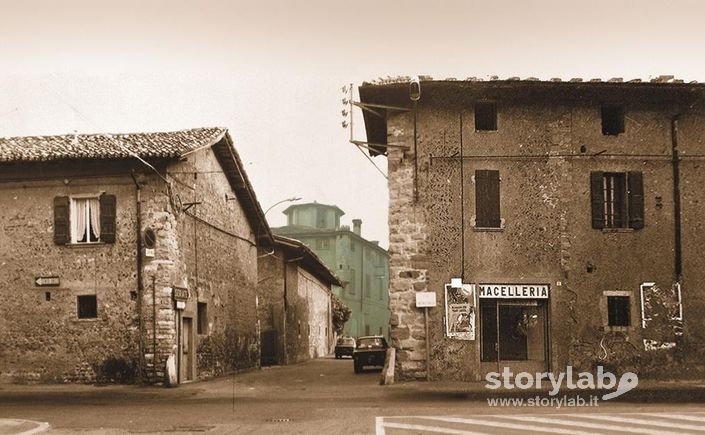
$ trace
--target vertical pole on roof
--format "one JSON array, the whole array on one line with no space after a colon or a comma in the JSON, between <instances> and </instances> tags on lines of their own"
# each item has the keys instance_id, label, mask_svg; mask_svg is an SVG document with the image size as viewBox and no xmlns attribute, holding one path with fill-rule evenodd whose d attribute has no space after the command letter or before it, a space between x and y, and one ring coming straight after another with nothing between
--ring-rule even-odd
<instances>
[{"instance_id":1,"label":"vertical pole on roof","mask_svg":"<svg viewBox=\"0 0 705 435\"><path fill-rule=\"evenodd\" d=\"M348 104L349 108L350 118L350 142L353 143L353 98L354 96L353 83L350 83L350 92Z\"/></svg>"}]
</instances>

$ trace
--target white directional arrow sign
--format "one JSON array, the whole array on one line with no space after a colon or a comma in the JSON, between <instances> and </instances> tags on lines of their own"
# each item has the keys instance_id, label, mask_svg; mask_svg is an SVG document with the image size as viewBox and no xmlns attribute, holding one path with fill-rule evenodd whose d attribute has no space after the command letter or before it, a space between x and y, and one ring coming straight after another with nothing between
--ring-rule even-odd
<instances>
[{"instance_id":1,"label":"white directional arrow sign","mask_svg":"<svg viewBox=\"0 0 705 435\"><path fill-rule=\"evenodd\" d=\"M50 276L48 277L36 277L35 280L35 286L40 286L38 287L47 286L59 286L60 284L60 278L57 276Z\"/></svg>"}]
</instances>

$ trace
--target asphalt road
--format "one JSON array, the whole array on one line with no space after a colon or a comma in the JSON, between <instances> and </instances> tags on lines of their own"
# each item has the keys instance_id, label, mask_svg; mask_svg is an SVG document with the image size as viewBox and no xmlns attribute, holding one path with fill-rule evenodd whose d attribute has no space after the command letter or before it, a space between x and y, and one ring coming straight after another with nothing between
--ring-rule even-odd
<instances>
[{"instance_id":1,"label":"asphalt road","mask_svg":"<svg viewBox=\"0 0 705 435\"><path fill-rule=\"evenodd\" d=\"M484 391L468 394L428 385L401 384L390 386L378 386L380 370L369 370L355 376L351 359L336 360L328 358L290 366L274 367L205 382L192 383L172 389L135 386L113 386L103 387L68 385L46 386L0 385L0 419L28 420L48 423L51 433L179 433L248 434L383 433L387 434L436 433L476 434L539 433L705 433L705 406L685 397L680 402L677 389L672 390L670 403L656 403L658 396L635 402L613 401L600 403L597 407L576 408L549 406L489 406ZM0 424L0 434L13 432L10 427ZM20 430L27 430L30 423L23 423Z\"/></svg>"}]
</instances>

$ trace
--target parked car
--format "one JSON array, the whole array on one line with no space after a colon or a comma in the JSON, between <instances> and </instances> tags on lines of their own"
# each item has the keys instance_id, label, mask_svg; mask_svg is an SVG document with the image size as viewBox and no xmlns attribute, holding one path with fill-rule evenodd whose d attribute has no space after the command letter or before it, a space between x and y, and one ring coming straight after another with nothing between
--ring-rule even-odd
<instances>
[{"instance_id":1,"label":"parked car","mask_svg":"<svg viewBox=\"0 0 705 435\"><path fill-rule=\"evenodd\" d=\"M354 367L355 373L361 373L365 365L366 366L372 365L375 366L384 366L386 355L386 351L388 346L384 337L382 336L365 336L358 338L356 347L353 353Z\"/></svg>"},{"instance_id":2,"label":"parked car","mask_svg":"<svg viewBox=\"0 0 705 435\"><path fill-rule=\"evenodd\" d=\"M351 337L340 337L337 341L335 348L335 358L339 359L346 355L352 357L356 344L355 339Z\"/></svg>"}]
</instances>

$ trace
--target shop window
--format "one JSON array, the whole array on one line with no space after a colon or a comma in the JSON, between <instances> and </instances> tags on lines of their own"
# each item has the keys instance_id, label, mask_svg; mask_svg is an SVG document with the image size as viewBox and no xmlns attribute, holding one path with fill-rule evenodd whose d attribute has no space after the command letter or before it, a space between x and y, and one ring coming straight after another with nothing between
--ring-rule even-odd
<instances>
[{"instance_id":1,"label":"shop window","mask_svg":"<svg viewBox=\"0 0 705 435\"><path fill-rule=\"evenodd\" d=\"M97 318L97 299L96 295L82 295L77 297L77 315L78 319L93 319Z\"/></svg>"},{"instance_id":2,"label":"shop window","mask_svg":"<svg viewBox=\"0 0 705 435\"><path fill-rule=\"evenodd\" d=\"M496 103L484 102L475 104L474 112L475 114L475 127L476 131L497 131L497 118Z\"/></svg>"},{"instance_id":3,"label":"shop window","mask_svg":"<svg viewBox=\"0 0 705 435\"><path fill-rule=\"evenodd\" d=\"M643 177L641 172L612 173L596 171L591 173L591 179L592 227L596 229L613 228L623 228L640 229L644 227Z\"/></svg>"},{"instance_id":4,"label":"shop window","mask_svg":"<svg viewBox=\"0 0 705 435\"><path fill-rule=\"evenodd\" d=\"M500 180L499 171L495 170L475 170L475 203L476 213L474 226L478 228L501 228L500 207Z\"/></svg>"},{"instance_id":5,"label":"shop window","mask_svg":"<svg viewBox=\"0 0 705 435\"><path fill-rule=\"evenodd\" d=\"M608 322L608 326L625 327L630 326L630 296L607 296Z\"/></svg>"},{"instance_id":6,"label":"shop window","mask_svg":"<svg viewBox=\"0 0 705 435\"><path fill-rule=\"evenodd\" d=\"M197 302L197 334L202 335L208 335L208 324L207 307L207 303L201 302Z\"/></svg>"},{"instance_id":7,"label":"shop window","mask_svg":"<svg viewBox=\"0 0 705 435\"><path fill-rule=\"evenodd\" d=\"M99 196L55 197L54 202L54 240L57 245L74 244L87 244L100 242L109 243L115 243L116 196L103 194Z\"/></svg>"},{"instance_id":8,"label":"shop window","mask_svg":"<svg viewBox=\"0 0 705 435\"><path fill-rule=\"evenodd\" d=\"M625 132L624 123L624 106L620 105L603 105L601 109L602 127L602 135L617 135Z\"/></svg>"},{"instance_id":9,"label":"shop window","mask_svg":"<svg viewBox=\"0 0 705 435\"><path fill-rule=\"evenodd\" d=\"M545 361L546 355L546 303L533 300L511 300L481 299L480 306L481 348L481 361Z\"/></svg>"}]
</instances>

